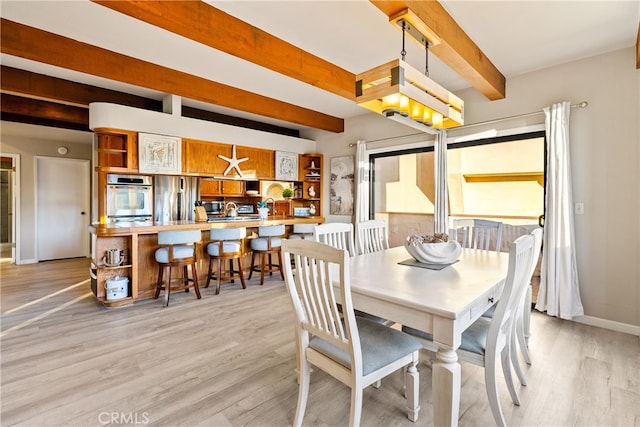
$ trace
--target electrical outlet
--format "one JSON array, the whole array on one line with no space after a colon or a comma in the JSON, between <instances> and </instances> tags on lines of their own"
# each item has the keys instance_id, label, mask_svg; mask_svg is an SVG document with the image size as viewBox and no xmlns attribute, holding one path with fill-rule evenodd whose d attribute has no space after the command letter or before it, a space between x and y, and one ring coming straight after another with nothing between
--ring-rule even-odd
<instances>
[{"instance_id":1,"label":"electrical outlet","mask_svg":"<svg viewBox=\"0 0 640 427\"><path fill-rule=\"evenodd\" d=\"M575 203L575 213L576 215L580 215L584 214L584 203Z\"/></svg>"}]
</instances>

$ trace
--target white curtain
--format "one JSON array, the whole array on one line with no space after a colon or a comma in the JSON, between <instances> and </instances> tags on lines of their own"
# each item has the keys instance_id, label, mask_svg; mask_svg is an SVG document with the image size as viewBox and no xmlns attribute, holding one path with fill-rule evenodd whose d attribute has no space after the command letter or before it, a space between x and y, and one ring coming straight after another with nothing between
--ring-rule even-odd
<instances>
[{"instance_id":1,"label":"white curtain","mask_svg":"<svg viewBox=\"0 0 640 427\"><path fill-rule=\"evenodd\" d=\"M546 205L543 238L543 247L540 286L536 306L538 311L546 311L548 315L569 319L584 314L579 292L579 286L576 261L571 178L569 129L570 102L563 102L544 109L547 145L547 172Z\"/></svg>"},{"instance_id":2,"label":"white curtain","mask_svg":"<svg viewBox=\"0 0 640 427\"><path fill-rule=\"evenodd\" d=\"M448 207L447 174L447 133L445 129L438 131L435 141L435 182L436 184L434 214L434 231L437 233L448 233Z\"/></svg>"},{"instance_id":3,"label":"white curtain","mask_svg":"<svg viewBox=\"0 0 640 427\"><path fill-rule=\"evenodd\" d=\"M360 140L357 141L356 156L356 195L355 218L356 223L369 220L369 165L366 153L366 141Z\"/></svg>"},{"instance_id":4,"label":"white curtain","mask_svg":"<svg viewBox=\"0 0 640 427\"><path fill-rule=\"evenodd\" d=\"M357 141L356 156L356 174L355 178L356 184L355 217L355 226L360 222L369 220L369 164L366 153L366 141L359 140ZM357 250L361 254L362 248L358 247ZM359 241L356 246L360 246Z\"/></svg>"}]
</instances>

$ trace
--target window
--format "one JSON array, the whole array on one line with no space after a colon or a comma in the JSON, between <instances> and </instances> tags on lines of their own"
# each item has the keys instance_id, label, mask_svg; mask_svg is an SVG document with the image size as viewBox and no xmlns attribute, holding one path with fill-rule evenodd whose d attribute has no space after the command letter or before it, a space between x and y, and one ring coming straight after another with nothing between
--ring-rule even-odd
<instances>
[{"instance_id":1,"label":"window","mask_svg":"<svg viewBox=\"0 0 640 427\"><path fill-rule=\"evenodd\" d=\"M538 218L544 211L544 190L545 146L544 131L448 144L448 172L449 216L456 217L492 218L516 226L537 224ZM391 246L402 245L406 236L413 234L431 234L434 230L435 177L433 147L422 147L417 149L370 154L371 186L370 210L373 217L387 221ZM504 239L506 245L512 239Z\"/></svg>"},{"instance_id":2,"label":"window","mask_svg":"<svg viewBox=\"0 0 640 427\"><path fill-rule=\"evenodd\" d=\"M454 217L497 218L507 223L518 224L537 222L538 216L544 212L544 182L545 146L544 131L519 135L486 139L449 145L447 158L449 203L449 215Z\"/></svg>"}]
</instances>

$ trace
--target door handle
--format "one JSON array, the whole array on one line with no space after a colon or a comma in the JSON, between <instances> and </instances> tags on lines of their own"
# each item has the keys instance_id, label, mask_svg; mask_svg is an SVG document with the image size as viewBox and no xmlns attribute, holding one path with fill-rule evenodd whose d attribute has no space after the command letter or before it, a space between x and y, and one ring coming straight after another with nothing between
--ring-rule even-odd
<instances>
[{"instance_id":1,"label":"door handle","mask_svg":"<svg viewBox=\"0 0 640 427\"><path fill-rule=\"evenodd\" d=\"M81 211L81 215L85 215L85 211Z\"/></svg>"}]
</instances>

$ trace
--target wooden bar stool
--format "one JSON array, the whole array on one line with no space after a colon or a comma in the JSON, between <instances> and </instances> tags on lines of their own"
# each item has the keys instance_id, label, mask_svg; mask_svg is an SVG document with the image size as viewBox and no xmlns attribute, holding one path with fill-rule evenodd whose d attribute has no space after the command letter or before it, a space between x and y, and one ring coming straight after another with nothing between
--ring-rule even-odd
<instances>
[{"instance_id":1,"label":"wooden bar stool","mask_svg":"<svg viewBox=\"0 0 640 427\"><path fill-rule=\"evenodd\" d=\"M208 288L211 280L213 279L217 280L216 295L219 294L222 280L229 280L233 283L235 278L239 278L243 289L246 289L241 259L244 251L244 239L246 236L246 227L239 228L215 229L210 229L210 238L211 242L207 245L207 252L210 257L209 262L207 282L205 288ZM229 264L228 270L223 269L223 263L228 260ZM233 264L233 260L237 260L238 269L234 271ZM213 266L215 260L217 267L214 275Z\"/></svg>"},{"instance_id":2,"label":"wooden bar stool","mask_svg":"<svg viewBox=\"0 0 640 427\"><path fill-rule=\"evenodd\" d=\"M162 231L158 232L158 243L161 247L155 251L155 259L159 266L158 279L154 299L158 298L161 290L165 290L165 306L168 306L171 290L184 290L188 293L190 288L194 288L197 298L200 300L201 296L198 285L196 268L197 256L196 246L201 240L201 230L182 230L180 231ZM182 277L172 279L171 274L172 267L183 267L183 273ZM163 280L164 269L168 267L168 274L166 284ZM188 267L191 266L192 279L188 279ZM172 281L182 283L179 285L172 285Z\"/></svg>"},{"instance_id":3,"label":"wooden bar stool","mask_svg":"<svg viewBox=\"0 0 640 427\"><path fill-rule=\"evenodd\" d=\"M281 249L281 236L285 233L285 229L284 225L274 225L270 226L258 226L258 237L251 240L252 255L249 279L251 278L253 271L260 271L260 284L263 285L264 273L268 272L271 276L274 271L279 271L283 281L284 279L282 268ZM278 264L272 264L272 254L278 255ZM260 255L260 266L255 266L255 256Z\"/></svg>"}]
</instances>

